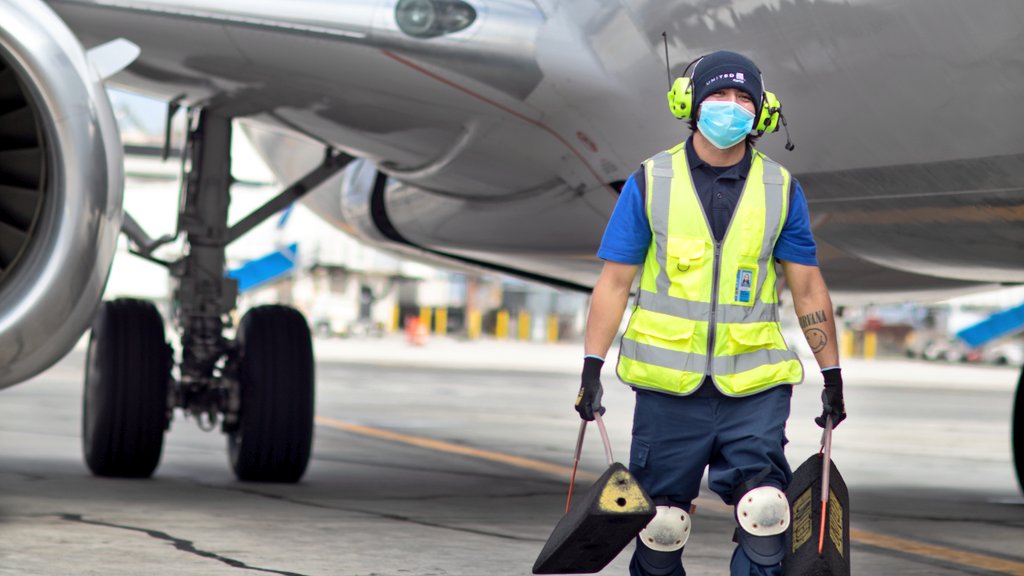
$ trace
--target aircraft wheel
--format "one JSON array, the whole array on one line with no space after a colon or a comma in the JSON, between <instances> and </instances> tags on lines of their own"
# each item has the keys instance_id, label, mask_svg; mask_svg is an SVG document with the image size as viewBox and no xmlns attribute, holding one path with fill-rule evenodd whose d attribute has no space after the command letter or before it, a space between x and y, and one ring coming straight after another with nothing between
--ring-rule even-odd
<instances>
[{"instance_id":1,"label":"aircraft wheel","mask_svg":"<svg viewBox=\"0 0 1024 576\"><path fill-rule=\"evenodd\" d=\"M1013 454L1017 478L1020 490L1024 495L1024 367L1022 367L1021 372L1016 391L1012 425L1012 432Z\"/></svg>"},{"instance_id":2,"label":"aircraft wheel","mask_svg":"<svg viewBox=\"0 0 1024 576\"><path fill-rule=\"evenodd\" d=\"M312 343L309 327L301 313L286 306L259 306L246 313L240 323L237 336L239 354L238 371L241 399L238 427L229 434L229 453L232 467L239 480L271 482L297 482L303 475L310 457L313 433L314 403L314 373Z\"/></svg>"},{"instance_id":3,"label":"aircraft wheel","mask_svg":"<svg viewBox=\"0 0 1024 576\"><path fill-rule=\"evenodd\" d=\"M150 477L160 461L164 435L168 422L168 391L171 363L171 350L165 339L163 320L153 303L140 300L120 299L101 303L94 319L88 347L83 404L83 446L86 463L93 473L100 476L123 477Z\"/></svg>"}]
</instances>

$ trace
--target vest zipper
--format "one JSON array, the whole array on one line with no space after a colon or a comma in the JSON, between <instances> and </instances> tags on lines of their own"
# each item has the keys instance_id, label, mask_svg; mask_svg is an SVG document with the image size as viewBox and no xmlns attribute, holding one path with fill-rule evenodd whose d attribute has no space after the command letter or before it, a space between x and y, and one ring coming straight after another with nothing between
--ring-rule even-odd
<instances>
[{"instance_id":1,"label":"vest zipper","mask_svg":"<svg viewBox=\"0 0 1024 576\"><path fill-rule=\"evenodd\" d=\"M714 357L713 353L715 341L717 318L717 309L719 288L720 272L719 262L721 257L721 251L724 240L715 240L715 246L713 258L713 278L711 300L711 310L709 322L708 345L707 349L705 375L709 376L714 384L717 385L714 381L713 361Z\"/></svg>"},{"instance_id":2,"label":"vest zipper","mask_svg":"<svg viewBox=\"0 0 1024 576\"><path fill-rule=\"evenodd\" d=\"M740 207L749 184L749 168L747 180L742 187L735 207L726 226L726 230L721 241L716 239L709 215L705 211L697 193L690 168L685 156L685 145L683 151L687 175L690 182L690 189L701 206L701 212L704 218L708 233L712 239L715 247L713 257L713 291L711 297L711 317L708 324L708 342L704 375L712 380L713 385L718 388L713 370L714 350L717 316L717 309L719 288L721 251L735 217L735 213ZM751 148L751 169L755 160L755 156L760 154ZM703 385L703 380L698 386Z\"/></svg>"},{"instance_id":3,"label":"vest zipper","mask_svg":"<svg viewBox=\"0 0 1024 576\"><path fill-rule=\"evenodd\" d=\"M711 316L709 323L707 358L704 374L711 378L713 384L718 388L713 368L714 355L713 351L716 338L717 309L719 294L721 252L735 218L736 213L739 209L749 184L749 169L748 178L742 187L735 207L726 226L726 230L721 240L715 239L710 217L704 211L702 206L702 211L708 231L714 241L713 270L713 277L711 301ZM690 175L692 189L696 192L696 188ZM753 167L754 157L752 156L751 167ZM752 150L752 154L757 153Z\"/></svg>"}]
</instances>

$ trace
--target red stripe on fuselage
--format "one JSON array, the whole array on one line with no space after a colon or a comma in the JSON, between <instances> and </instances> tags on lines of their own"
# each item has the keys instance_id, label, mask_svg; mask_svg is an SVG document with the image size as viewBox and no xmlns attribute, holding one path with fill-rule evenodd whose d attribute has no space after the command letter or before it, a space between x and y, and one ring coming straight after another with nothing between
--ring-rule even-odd
<instances>
[{"instance_id":1,"label":"red stripe on fuselage","mask_svg":"<svg viewBox=\"0 0 1024 576\"><path fill-rule=\"evenodd\" d=\"M388 50L381 50L384 55L410 68L491 106L501 110L523 121L539 128L551 135L576 156L596 180L598 184L607 187L614 195L616 191L601 178L597 172L582 155L564 138L551 128L508 107L425 68L408 59Z\"/></svg>"}]
</instances>

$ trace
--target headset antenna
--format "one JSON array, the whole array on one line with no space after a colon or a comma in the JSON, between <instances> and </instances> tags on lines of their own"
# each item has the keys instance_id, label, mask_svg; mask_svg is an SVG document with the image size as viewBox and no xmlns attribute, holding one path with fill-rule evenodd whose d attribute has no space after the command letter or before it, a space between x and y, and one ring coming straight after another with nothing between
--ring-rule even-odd
<instances>
[{"instance_id":1,"label":"headset antenna","mask_svg":"<svg viewBox=\"0 0 1024 576\"><path fill-rule=\"evenodd\" d=\"M666 32L662 32L665 53L665 57L667 77L669 90L673 89L672 88L672 81L670 67L668 49L667 36Z\"/></svg>"}]
</instances>

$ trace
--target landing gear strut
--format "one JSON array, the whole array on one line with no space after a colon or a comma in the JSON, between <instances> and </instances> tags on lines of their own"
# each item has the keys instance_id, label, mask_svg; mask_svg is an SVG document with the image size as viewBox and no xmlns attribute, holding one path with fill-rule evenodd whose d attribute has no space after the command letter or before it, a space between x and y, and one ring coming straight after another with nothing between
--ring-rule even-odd
<instances>
[{"instance_id":1,"label":"landing gear strut","mask_svg":"<svg viewBox=\"0 0 1024 576\"><path fill-rule=\"evenodd\" d=\"M163 322L154 305L146 302L121 300L102 304L94 324L88 358L83 425L86 462L96 475L150 477L159 461L163 439L176 407L208 429L219 426L228 436L230 463L239 480L297 482L304 473L311 453L314 410L314 378L312 344L306 320L298 311L282 306L264 306L252 309L242 318L235 341L225 336L238 295L237 282L225 277L225 247L344 168L352 157L329 150L321 165L250 215L229 228L231 118L207 109L190 113L183 184L176 235L153 240L127 214L123 231L133 243L133 253L168 267L177 284L173 296L174 321L181 336L181 357L175 361L164 337ZM186 255L171 263L153 257L154 249L184 235Z\"/></svg>"}]
</instances>

